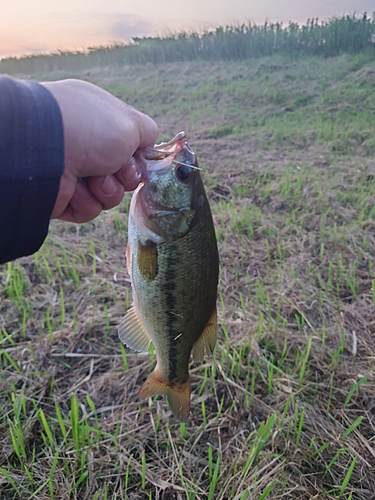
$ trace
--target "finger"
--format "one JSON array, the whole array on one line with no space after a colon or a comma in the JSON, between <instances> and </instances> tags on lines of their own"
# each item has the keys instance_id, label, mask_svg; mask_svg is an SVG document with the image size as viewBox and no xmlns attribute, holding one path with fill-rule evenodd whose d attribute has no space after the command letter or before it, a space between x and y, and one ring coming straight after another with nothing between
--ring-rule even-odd
<instances>
[{"instance_id":1,"label":"finger","mask_svg":"<svg viewBox=\"0 0 375 500\"><path fill-rule=\"evenodd\" d=\"M66 211L68 205L74 193L77 181L76 179L71 177L66 168L60 180L59 192L56 200L54 208L51 215L51 219L57 219L68 220L62 218Z\"/></svg>"},{"instance_id":2,"label":"finger","mask_svg":"<svg viewBox=\"0 0 375 500\"><path fill-rule=\"evenodd\" d=\"M120 182L126 191L133 191L138 185L141 179L141 171L135 159L132 157L127 164L118 171L115 175L116 179Z\"/></svg>"},{"instance_id":3,"label":"finger","mask_svg":"<svg viewBox=\"0 0 375 500\"><path fill-rule=\"evenodd\" d=\"M112 175L105 176L90 177L88 180L88 186L91 192L100 203L101 203L104 210L107 210L119 205L123 198L125 189L123 185Z\"/></svg>"},{"instance_id":4,"label":"finger","mask_svg":"<svg viewBox=\"0 0 375 500\"><path fill-rule=\"evenodd\" d=\"M107 145L112 154L113 158L116 157L122 161L127 161L134 154L137 149L154 145L158 135L158 128L154 120L147 115L111 95L111 100L106 103L106 112L111 111L110 120L106 125L106 130L111 132L106 139ZM103 120L100 125L103 127Z\"/></svg>"},{"instance_id":5,"label":"finger","mask_svg":"<svg viewBox=\"0 0 375 500\"><path fill-rule=\"evenodd\" d=\"M140 133L139 148L150 146L154 146L158 135L158 128L154 120L150 117L138 111L137 113L141 116L141 122L139 125Z\"/></svg>"},{"instance_id":6,"label":"finger","mask_svg":"<svg viewBox=\"0 0 375 500\"><path fill-rule=\"evenodd\" d=\"M103 208L102 203L94 197L89 188L84 181L80 180L76 186L74 194L70 201L70 204L64 212L63 216L58 217L72 222L81 223L92 220L100 214Z\"/></svg>"}]
</instances>

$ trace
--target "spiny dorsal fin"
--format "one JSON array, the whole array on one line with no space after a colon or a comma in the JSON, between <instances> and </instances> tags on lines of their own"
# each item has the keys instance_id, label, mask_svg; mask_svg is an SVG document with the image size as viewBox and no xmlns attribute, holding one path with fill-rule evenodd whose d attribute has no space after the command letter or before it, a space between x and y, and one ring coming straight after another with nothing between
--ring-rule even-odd
<instances>
[{"instance_id":1,"label":"spiny dorsal fin","mask_svg":"<svg viewBox=\"0 0 375 500\"><path fill-rule=\"evenodd\" d=\"M140 352L144 352L148 350L151 340L143 325L142 324L134 307L131 307L127 312L121 323L119 327L118 334L121 341L126 345L136 351Z\"/></svg>"},{"instance_id":2,"label":"spiny dorsal fin","mask_svg":"<svg viewBox=\"0 0 375 500\"><path fill-rule=\"evenodd\" d=\"M206 327L201 335L195 343L194 343L192 351L193 359L196 361L202 361L204 356L204 351L208 355L212 355L216 343L217 335L217 317L216 306L208 322Z\"/></svg>"},{"instance_id":3,"label":"spiny dorsal fin","mask_svg":"<svg viewBox=\"0 0 375 500\"><path fill-rule=\"evenodd\" d=\"M148 240L143 244L139 241L138 248L138 267L141 274L144 278L152 282L156 277L158 273L158 252L156 244L152 240Z\"/></svg>"}]
</instances>

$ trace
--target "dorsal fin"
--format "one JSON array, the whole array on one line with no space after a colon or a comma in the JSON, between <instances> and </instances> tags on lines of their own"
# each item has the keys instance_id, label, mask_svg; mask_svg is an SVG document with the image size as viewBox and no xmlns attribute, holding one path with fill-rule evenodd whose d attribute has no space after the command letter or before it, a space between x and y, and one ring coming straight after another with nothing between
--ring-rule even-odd
<instances>
[{"instance_id":1,"label":"dorsal fin","mask_svg":"<svg viewBox=\"0 0 375 500\"><path fill-rule=\"evenodd\" d=\"M129 310L128 310L119 327L118 334L121 341L126 345L132 349L139 352L143 352L147 351L150 345L151 340L140 319L133 305Z\"/></svg>"},{"instance_id":2,"label":"dorsal fin","mask_svg":"<svg viewBox=\"0 0 375 500\"><path fill-rule=\"evenodd\" d=\"M217 335L217 317L216 306L204 330L201 335L193 345L192 353L194 361L202 361L206 351L206 355L212 355L216 343Z\"/></svg>"}]
</instances>

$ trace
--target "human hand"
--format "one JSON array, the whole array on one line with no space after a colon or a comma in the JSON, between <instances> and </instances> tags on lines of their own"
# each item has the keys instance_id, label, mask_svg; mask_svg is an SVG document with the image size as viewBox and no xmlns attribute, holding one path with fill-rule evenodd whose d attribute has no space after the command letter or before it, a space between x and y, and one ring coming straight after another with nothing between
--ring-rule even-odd
<instances>
[{"instance_id":1,"label":"human hand","mask_svg":"<svg viewBox=\"0 0 375 500\"><path fill-rule=\"evenodd\" d=\"M59 193L51 217L68 221L81 223L91 220L99 215L101 211L112 208L120 203L125 192L136 188L140 180L140 172L133 155L138 148L154 145L157 135L157 126L151 118L136 110L102 89L90 83L78 80L71 79L62 81L42 83L53 95L58 103L62 114L64 130L65 169L61 179Z\"/></svg>"}]
</instances>

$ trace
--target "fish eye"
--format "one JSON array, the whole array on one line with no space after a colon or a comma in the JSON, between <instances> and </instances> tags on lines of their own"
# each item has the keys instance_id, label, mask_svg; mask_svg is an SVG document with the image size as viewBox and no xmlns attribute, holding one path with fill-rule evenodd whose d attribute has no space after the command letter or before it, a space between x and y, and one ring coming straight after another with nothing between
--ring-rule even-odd
<instances>
[{"instance_id":1,"label":"fish eye","mask_svg":"<svg viewBox=\"0 0 375 500\"><path fill-rule=\"evenodd\" d=\"M188 178L192 170L189 166L181 164L176 169L175 173L178 180L182 181L186 181Z\"/></svg>"}]
</instances>

